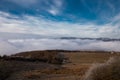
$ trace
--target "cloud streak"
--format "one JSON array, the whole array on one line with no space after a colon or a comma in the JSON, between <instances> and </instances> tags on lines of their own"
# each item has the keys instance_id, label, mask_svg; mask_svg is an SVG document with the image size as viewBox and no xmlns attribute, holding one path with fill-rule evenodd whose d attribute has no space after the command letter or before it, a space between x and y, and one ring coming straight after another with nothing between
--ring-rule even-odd
<instances>
[{"instance_id":1,"label":"cloud streak","mask_svg":"<svg viewBox=\"0 0 120 80\"><path fill-rule=\"evenodd\" d=\"M55 16L60 14L62 10L63 2L63 0L53 0L53 4L51 5L50 6L50 7L47 11L53 15Z\"/></svg>"},{"instance_id":2,"label":"cloud streak","mask_svg":"<svg viewBox=\"0 0 120 80\"><path fill-rule=\"evenodd\" d=\"M46 1L42 0L28 0L30 1L26 0L19 0L21 1L17 0L8 0L6 1L11 2L20 6L24 8L29 9L31 6L31 9L36 9L36 11L41 12L39 11L43 11L42 10L47 12L54 16L59 15L61 13L63 4L63 0L44 0ZM42 6L39 6L40 5Z\"/></svg>"},{"instance_id":3,"label":"cloud streak","mask_svg":"<svg viewBox=\"0 0 120 80\"><path fill-rule=\"evenodd\" d=\"M79 37L90 37L94 38L99 37L118 38L120 38L120 28L119 24L120 16L118 15L113 18L110 23L109 23L102 25L98 25L94 23L86 23L82 24L78 23L60 22L56 21L48 20L42 17L34 16L23 15L22 17L20 16L12 15L8 13L2 12L0 12L0 32L4 32L17 33L36 34L38 34L43 36L47 36L60 37L65 36L70 37L68 36Z\"/></svg>"}]
</instances>

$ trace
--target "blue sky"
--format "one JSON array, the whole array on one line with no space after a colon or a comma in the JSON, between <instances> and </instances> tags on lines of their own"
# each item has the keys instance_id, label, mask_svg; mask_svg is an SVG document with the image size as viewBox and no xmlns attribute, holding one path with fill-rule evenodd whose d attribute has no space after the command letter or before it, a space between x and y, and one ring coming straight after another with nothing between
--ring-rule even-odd
<instances>
[{"instance_id":1,"label":"blue sky","mask_svg":"<svg viewBox=\"0 0 120 80\"><path fill-rule=\"evenodd\" d=\"M116 38L120 38L120 22L120 4L119 6L120 0L0 0L0 32L13 33L35 34L38 34L44 36L49 36L60 37L64 36L69 37L69 36L76 37L103 37Z\"/></svg>"}]
</instances>

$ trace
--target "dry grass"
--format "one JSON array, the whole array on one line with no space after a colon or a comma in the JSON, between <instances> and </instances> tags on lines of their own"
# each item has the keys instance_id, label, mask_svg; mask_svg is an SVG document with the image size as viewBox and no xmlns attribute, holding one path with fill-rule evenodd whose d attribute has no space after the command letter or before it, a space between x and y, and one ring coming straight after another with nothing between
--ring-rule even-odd
<instances>
[{"instance_id":1,"label":"dry grass","mask_svg":"<svg viewBox=\"0 0 120 80\"><path fill-rule=\"evenodd\" d=\"M57 65L51 64L40 62L33 62L15 61L9 61L8 59L7 64L6 62L4 66L4 62L1 64L1 61L0 64L0 71L4 70L2 74L1 72L0 77L1 79L1 74L3 75L7 74L8 74L8 78L10 76L12 76L12 78L11 79L7 78L9 79L7 80L16 80L17 77L19 80L83 80L83 78L86 72L91 66L94 63L101 63L99 64L98 64L99 68L101 66L100 64L102 64L107 61L110 57L119 56L120 56L120 54L118 53L111 54L110 52L87 52L83 51L79 52L74 52L70 51L72 52L62 52L65 56L69 58L71 63L66 63L61 65ZM15 56L21 56L29 58L48 58L52 59L51 56L53 56L60 52L61 51L56 52L58 51L35 51L31 52L26 52L14 55ZM6 72L7 71L11 70L14 69L14 71L17 75L17 76L14 74L13 73L9 75L9 72ZM120 68L113 69L112 67L112 71L116 70L116 71ZM114 61L112 61L106 62L110 64ZM111 68L108 68L108 72L109 71L111 71ZM50 57L48 57L49 54ZM13 65L12 66L12 67L9 66ZM7 67L9 69L7 70ZM101 71L101 70L102 69L98 70ZM1 66L2 65L3 65L3 67ZM105 68L106 69L107 71L107 68ZM100 79L95 79L98 80ZM3 78L2 80L4 80ZM88 80L90 80L89 78ZM106 80L108 80L107 78ZM109 80L111 80L110 78ZM102 72L101 73L102 75ZM4 73L5 72L5 74Z\"/></svg>"},{"instance_id":2,"label":"dry grass","mask_svg":"<svg viewBox=\"0 0 120 80\"><path fill-rule=\"evenodd\" d=\"M34 60L35 61L36 60L50 63L57 64L62 64L64 57L65 59L64 55L59 53L59 51L54 50L52 51L36 51L24 52L18 53L11 56L12 57L22 58L25 59Z\"/></svg>"},{"instance_id":3,"label":"dry grass","mask_svg":"<svg viewBox=\"0 0 120 80\"><path fill-rule=\"evenodd\" d=\"M110 52L68 52L67 54L67 51L64 55L70 58L70 61L73 63L86 64L97 63L95 62L100 63L106 62L110 57L116 56L120 56L120 54L118 53L111 54Z\"/></svg>"},{"instance_id":4,"label":"dry grass","mask_svg":"<svg viewBox=\"0 0 120 80\"><path fill-rule=\"evenodd\" d=\"M30 79L34 79L41 78L46 75L47 76L48 75L63 75L61 77L63 78L64 77L65 79L64 74L65 76L69 76L70 77L71 76L75 76L81 78L82 78L85 73L89 67L87 66L83 66L85 67L81 66L80 68L71 69L67 68L53 69L49 69L39 70L35 70L26 72L23 74L26 78ZM63 80L61 79L60 79L58 80ZM55 77L56 76L54 76L54 77ZM52 79L53 79L53 78L52 77ZM68 78L68 77L67 77L67 78Z\"/></svg>"},{"instance_id":5,"label":"dry grass","mask_svg":"<svg viewBox=\"0 0 120 80\"><path fill-rule=\"evenodd\" d=\"M97 64L93 65L87 73L86 72L85 80L120 80L120 57L115 57L113 58L112 58L105 63L101 64Z\"/></svg>"},{"instance_id":6,"label":"dry grass","mask_svg":"<svg viewBox=\"0 0 120 80\"><path fill-rule=\"evenodd\" d=\"M82 75L86 72L84 71L87 71L88 67L80 67L82 68L72 69L67 68L57 69L50 69L38 70L34 70L27 73L34 74L35 73L36 74L37 73L50 75L51 74L64 74L77 75Z\"/></svg>"}]
</instances>

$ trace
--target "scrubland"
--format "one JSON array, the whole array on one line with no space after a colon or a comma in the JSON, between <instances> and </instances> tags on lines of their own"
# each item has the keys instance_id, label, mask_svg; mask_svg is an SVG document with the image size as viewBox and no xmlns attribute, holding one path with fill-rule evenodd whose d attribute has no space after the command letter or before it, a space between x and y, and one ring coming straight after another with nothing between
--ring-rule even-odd
<instances>
[{"instance_id":1,"label":"scrubland","mask_svg":"<svg viewBox=\"0 0 120 80\"><path fill-rule=\"evenodd\" d=\"M50 51L50 50L48 51L35 51L19 53L9 56L10 57L6 56L0 57L0 80L118 80L120 79L119 75L120 76L120 54L119 52L112 52L94 51L68 51L54 50Z\"/></svg>"}]
</instances>

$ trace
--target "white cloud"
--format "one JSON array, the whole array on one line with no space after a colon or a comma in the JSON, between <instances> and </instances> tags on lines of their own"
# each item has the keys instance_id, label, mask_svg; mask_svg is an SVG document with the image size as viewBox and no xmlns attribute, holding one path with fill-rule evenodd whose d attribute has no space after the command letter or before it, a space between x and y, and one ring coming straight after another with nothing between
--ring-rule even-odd
<instances>
[{"instance_id":1,"label":"white cloud","mask_svg":"<svg viewBox=\"0 0 120 80\"><path fill-rule=\"evenodd\" d=\"M105 37L116 38L120 38L120 32L119 19L117 19L119 16L116 17L111 21L112 22L104 25L98 25L94 23L87 23L83 24L77 23L61 22L54 21L43 19L45 18L30 16L24 15L21 17L9 14L4 12L0 12L0 32L4 32L17 33L34 34L39 34L45 36L53 36L55 37L66 36L70 37L68 36L83 37ZM112 24L115 23L115 25Z\"/></svg>"},{"instance_id":2,"label":"white cloud","mask_svg":"<svg viewBox=\"0 0 120 80\"><path fill-rule=\"evenodd\" d=\"M107 42L91 40L82 40L78 39L72 40L51 39L47 38L43 38L43 36L48 36L59 37L63 36L70 37L68 36L81 37L105 37L116 38L120 38L120 28L119 24L120 16L118 15L113 18L110 23L103 25L97 25L94 23L88 23L82 24L78 23L60 22L48 20L45 19L40 17L36 17L32 16L24 15L21 17L9 14L10 13L0 12L0 53L1 55L6 54L10 54L23 51L39 50L54 49L76 50L96 50L115 51L120 51L120 42ZM40 39L37 38L39 37Z\"/></svg>"},{"instance_id":3,"label":"white cloud","mask_svg":"<svg viewBox=\"0 0 120 80\"><path fill-rule=\"evenodd\" d=\"M50 4L50 8L47 9L47 11L51 14L55 16L60 14L62 10L63 4L63 0L53 0L53 4Z\"/></svg>"},{"instance_id":4,"label":"white cloud","mask_svg":"<svg viewBox=\"0 0 120 80\"><path fill-rule=\"evenodd\" d=\"M40 50L53 50L57 49L68 50L87 50L96 51L94 50L98 51L96 50L109 51L120 51L120 42L114 41L115 42L110 41L112 42L107 42L92 40L88 40L74 39L72 40L58 39L43 38L41 39L13 39L3 40L5 41L1 40L0 41L0 55L7 54L9 55L12 54L25 51Z\"/></svg>"},{"instance_id":5,"label":"white cloud","mask_svg":"<svg viewBox=\"0 0 120 80\"><path fill-rule=\"evenodd\" d=\"M56 8L52 7L52 8L48 10L49 13L55 16L55 15L59 14L59 10Z\"/></svg>"},{"instance_id":6,"label":"white cloud","mask_svg":"<svg viewBox=\"0 0 120 80\"><path fill-rule=\"evenodd\" d=\"M41 10L47 11L49 13L55 16L61 13L62 11L63 4L63 0L6 0L8 1L23 7L26 8L35 7L31 9L35 9L39 12ZM43 6L44 3L45 6Z\"/></svg>"},{"instance_id":7,"label":"white cloud","mask_svg":"<svg viewBox=\"0 0 120 80\"><path fill-rule=\"evenodd\" d=\"M13 46L12 44L7 41L3 40L5 41L1 40L0 41L0 55L4 55L5 54L9 55L17 52L17 47Z\"/></svg>"}]
</instances>

